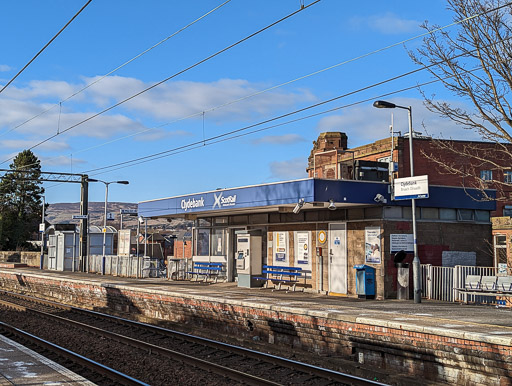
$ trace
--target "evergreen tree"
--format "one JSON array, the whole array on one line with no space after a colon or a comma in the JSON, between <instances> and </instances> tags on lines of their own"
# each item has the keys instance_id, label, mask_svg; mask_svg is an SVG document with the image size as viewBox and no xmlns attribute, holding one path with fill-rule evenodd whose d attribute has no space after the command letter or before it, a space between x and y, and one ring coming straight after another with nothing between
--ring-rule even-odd
<instances>
[{"instance_id":1,"label":"evergreen tree","mask_svg":"<svg viewBox=\"0 0 512 386\"><path fill-rule=\"evenodd\" d=\"M28 248L27 240L31 238L32 234L38 232L38 226L40 219L42 200L44 189L41 185L41 169L40 160L29 150L24 150L17 155L10 166L11 171L6 173L2 178L0 182L0 248L3 250L22 250Z\"/></svg>"}]
</instances>

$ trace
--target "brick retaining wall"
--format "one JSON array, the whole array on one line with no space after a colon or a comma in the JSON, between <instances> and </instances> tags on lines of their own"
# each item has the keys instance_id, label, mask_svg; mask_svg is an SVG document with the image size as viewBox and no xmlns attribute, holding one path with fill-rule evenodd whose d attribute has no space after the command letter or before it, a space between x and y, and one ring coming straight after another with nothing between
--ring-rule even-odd
<instances>
[{"instance_id":1,"label":"brick retaining wall","mask_svg":"<svg viewBox=\"0 0 512 386\"><path fill-rule=\"evenodd\" d=\"M0 272L0 287L9 291L31 294L44 298L80 307L112 312L136 319L175 327L179 325L209 337L221 336L247 342L259 341L276 347L339 357L358 359L369 365L385 368L387 372L396 372L434 381L467 384L507 385L512 383L512 347L508 339L490 336L479 340L466 339L468 335L450 336L440 329L440 334L427 333L425 328L359 317L355 318L334 312L299 310L295 308L227 300L221 301L198 295L179 295L164 291L130 287L122 285L104 284L66 278L54 279L33 274L21 274Z\"/></svg>"}]
</instances>

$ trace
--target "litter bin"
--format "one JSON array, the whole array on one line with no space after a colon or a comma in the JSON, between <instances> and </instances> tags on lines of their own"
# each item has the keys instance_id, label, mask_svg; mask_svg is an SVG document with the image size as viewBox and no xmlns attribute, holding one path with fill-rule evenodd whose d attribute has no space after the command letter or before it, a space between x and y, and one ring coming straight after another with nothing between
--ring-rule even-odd
<instances>
[{"instance_id":1,"label":"litter bin","mask_svg":"<svg viewBox=\"0 0 512 386\"><path fill-rule=\"evenodd\" d=\"M360 265L356 265L352 268L356 269L356 293L360 299L361 298L371 299L375 298L375 268L367 265L362 264Z\"/></svg>"}]
</instances>

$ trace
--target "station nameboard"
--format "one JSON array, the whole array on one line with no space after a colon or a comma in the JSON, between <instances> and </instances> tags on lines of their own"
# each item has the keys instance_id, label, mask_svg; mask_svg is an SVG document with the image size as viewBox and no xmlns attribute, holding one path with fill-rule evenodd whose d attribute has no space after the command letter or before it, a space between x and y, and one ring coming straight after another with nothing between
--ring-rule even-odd
<instances>
[{"instance_id":1,"label":"station nameboard","mask_svg":"<svg viewBox=\"0 0 512 386\"><path fill-rule=\"evenodd\" d=\"M394 200L403 200L429 198L428 175L422 175L424 176L419 176L402 178L398 178L394 180Z\"/></svg>"},{"instance_id":2,"label":"station nameboard","mask_svg":"<svg viewBox=\"0 0 512 386\"><path fill-rule=\"evenodd\" d=\"M72 215L72 219L87 219L88 217L88 215Z\"/></svg>"}]
</instances>

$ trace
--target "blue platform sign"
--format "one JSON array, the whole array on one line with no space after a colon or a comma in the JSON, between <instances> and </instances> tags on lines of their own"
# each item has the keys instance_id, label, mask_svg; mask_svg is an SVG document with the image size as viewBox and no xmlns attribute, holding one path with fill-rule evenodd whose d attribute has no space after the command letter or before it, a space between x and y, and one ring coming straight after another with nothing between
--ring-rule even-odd
<instances>
[{"instance_id":1,"label":"blue platform sign","mask_svg":"<svg viewBox=\"0 0 512 386\"><path fill-rule=\"evenodd\" d=\"M429 198L428 174L427 175L419 176L402 178L398 178L394 180L394 200L399 200L422 199Z\"/></svg>"}]
</instances>

